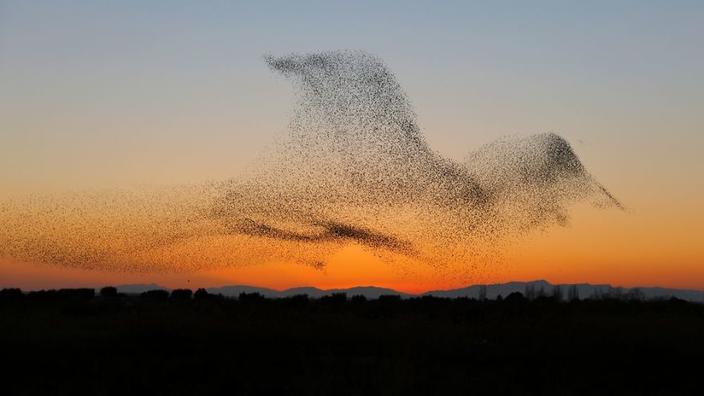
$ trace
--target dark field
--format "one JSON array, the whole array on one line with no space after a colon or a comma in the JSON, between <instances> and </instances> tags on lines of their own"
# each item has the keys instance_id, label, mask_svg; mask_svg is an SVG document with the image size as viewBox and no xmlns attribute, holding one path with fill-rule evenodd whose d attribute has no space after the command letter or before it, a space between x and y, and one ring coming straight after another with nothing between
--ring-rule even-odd
<instances>
[{"instance_id":1,"label":"dark field","mask_svg":"<svg viewBox=\"0 0 704 396\"><path fill-rule=\"evenodd\" d=\"M544 296L530 302L517 293L499 301L454 300L433 298L400 299L386 296L376 301L336 296L313 300L302 297L273 300L245 294L238 300L205 294L153 292L140 296L125 296L108 289L103 296L80 290L23 294L8 289L0 292L0 349L4 366L1 372L2 394L284 394L345 395L389 394L564 394L701 394L704 354L704 306L677 300L643 302L608 299L561 302Z\"/></svg>"}]
</instances>

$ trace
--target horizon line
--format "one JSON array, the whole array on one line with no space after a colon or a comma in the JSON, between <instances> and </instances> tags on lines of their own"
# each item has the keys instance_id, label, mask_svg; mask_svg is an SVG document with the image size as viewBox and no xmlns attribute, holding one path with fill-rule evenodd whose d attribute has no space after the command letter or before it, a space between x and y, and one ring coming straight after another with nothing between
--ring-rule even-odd
<instances>
[{"instance_id":1,"label":"horizon line","mask_svg":"<svg viewBox=\"0 0 704 396\"><path fill-rule=\"evenodd\" d=\"M609 283L570 282L566 283L554 283L542 278L530 280L512 280L504 282L484 283L473 283L462 286L442 289L432 289L416 292L410 292L400 291L394 288L374 285L372 284L358 285L343 287L336 287L324 288L308 284L283 288L259 286L253 284L235 283L206 286L190 287L170 287L164 286L156 282L136 283L106 284L99 286L52 287L44 288L25 288L13 286L1 286L0 290L5 289L18 289L25 291L59 290L64 289L93 289L98 290L105 287L115 287L117 288L135 286L155 286L154 290L158 289L169 290L188 289L192 290L205 289L213 289L229 287L246 287L269 290L275 292L284 292L296 289L315 289L324 292L329 291L354 289L357 288L369 288L390 290L396 293L413 296L419 296L434 292L446 292L482 286L501 286L514 283L521 283L525 284L545 282L550 286L602 286L614 289L661 289L687 291L704 292L704 288L671 287L656 285L644 285L630 286L616 285Z\"/></svg>"}]
</instances>

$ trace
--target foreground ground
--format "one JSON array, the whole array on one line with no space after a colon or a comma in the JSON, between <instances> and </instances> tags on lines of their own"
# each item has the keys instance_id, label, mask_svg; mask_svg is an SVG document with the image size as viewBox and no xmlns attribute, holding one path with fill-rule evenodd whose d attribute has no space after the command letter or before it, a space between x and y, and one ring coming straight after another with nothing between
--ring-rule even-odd
<instances>
[{"instance_id":1,"label":"foreground ground","mask_svg":"<svg viewBox=\"0 0 704 396\"><path fill-rule=\"evenodd\" d=\"M501 301L449 300L433 298L402 300L390 297L372 301L338 296L315 300L299 297L271 301L248 294L235 301L201 293L194 298L187 293L169 296L165 292L136 296L94 296L88 291L22 294L6 291L0 293L0 350L5 368L0 372L2 394L301 394L325 395L426 394L698 394L702 377L701 363L704 352L704 306L677 300L654 302L608 300L561 302L546 297L529 302L517 293Z\"/></svg>"}]
</instances>

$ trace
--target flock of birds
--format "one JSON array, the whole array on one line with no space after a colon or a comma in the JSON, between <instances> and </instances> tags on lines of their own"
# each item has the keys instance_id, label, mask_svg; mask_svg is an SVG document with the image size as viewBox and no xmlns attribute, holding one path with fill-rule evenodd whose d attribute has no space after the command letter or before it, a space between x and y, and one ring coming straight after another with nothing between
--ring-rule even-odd
<instances>
[{"instance_id":1,"label":"flock of birds","mask_svg":"<svg viewBox=\"0 0 704 396\"><path fill-rule=\"evenodd\" d=\"M500 251L504 243L532 229L566 223L569 205L586 199L599 206L621 207L620 203L590 175L563 137L550 133L503 139L470 152L463 162L448 159L428 147L407 97L392 73L379 58L360 51L337 51L264 58L271 69L292 80L297 95L296 106L287 138L249 172L227 181L163 189L38 196L0 202L0 256L27 261L102 270L137 271L176 271L254 264L269 260L289 260L321 268L331 253L352 242L389 261L414 260L441 268L451 265L469 267Z\"/></svg>"}]
</instances>

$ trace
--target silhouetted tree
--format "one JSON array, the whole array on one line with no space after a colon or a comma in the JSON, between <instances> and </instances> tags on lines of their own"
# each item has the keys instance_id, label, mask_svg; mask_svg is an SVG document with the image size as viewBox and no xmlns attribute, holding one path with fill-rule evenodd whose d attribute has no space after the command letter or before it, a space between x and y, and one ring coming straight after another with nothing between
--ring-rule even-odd
<instances>
[{"instance_id":1,"label":"silhouetted tree","mask_svg":"<svg viewBox=\"0 0 704 396\"><path fill-rule=\"evenodd\" d=\"M95 298L95 289L89 288L77 288L75 289L62 289L58 290L57 294L60 298L64 298L78 300L89 300Z\"/></svg>"},{"instance_id":2,"label":"silhouetted tree","mask_svg":"<svg viewBox=\"0 0 704 396\"><path fill-rule=\"evenodd\" d=\"M22 292L19 288L6 288L1 290L0 291L0 300L9 301L14 301L22 299L24 296Z\"/></svg>"},{"instance_id":3,"label":"silhouetted tree","mask_svg":"<svg viewBox=\"0 0 704 396\"><path fill-rule=\"evenodd\" d=\"M380 295L378 299L380 302L389 303L393 303L400 302L401 300L401 295L391 294L389 295Z\"/></svg>"},{"instance_id":4,"label":"silhouetted tree","mask_svg":"<svg viewBox=\"0 0 704 396\"><path fill-rule=\"evenodd\" d=\"M168 291L164 290L154 289L156 290L151 290L141 293L140 298L144 300L151 301L155 301L162 302L168 300L169 295Z\"/></svg>"},{"instance_id":5,"label":"silhouetted tree","mask_svg":"<svg viewBox=\"0 0 704 396\"><path fill-rule=\"evenodd\" d=\"M199 289L193 298L218 298L217 303L155 303L142 296L123 296L108 303L65 299L56 291L29 292L16 302L0 299L0 342L4 361L11 362L3 373L3 394L63 392L55 387L79 383L95 393L108 388L130 394L135 388L159 394L164 389L195 393L212 393L226 387L236 394L426 394L430 391L453 395L476 393L518 394L531 393L550 394L593 393L595 389L614 394L695 394L701 369L681 357L704 353L704 305L676 299L637 303L612 299L589 301L571 305L555 304L551 296L529 302L521 293L513 293L501 302L478 302L476 298L394 297L367 300L359 295L351 298L355 303L329 304L300 296L269 300L258 294L248 296L264 302L250 305ZM87 375L75 367L84 367L86 361L99 364L97 375ZM143 294L167 301L169 294L161 289ZM657 351L668 364L653 365L652 351ZM574 297L574 286L562 286L564 294ZM3 290L0 296L17 295L18 290ZM529 356L541 356L539 364ZM147 364L125 364L128 360ZM204 383L192 381L207 377ZM612 355L619 359L603 359Z\"/></svg>"},{"instance_id":6,"label":"silhouetted tree","mask_svg":"<svg viewBox=\"0 0 704 396\"><path fill-rule=\"evenodd\" d=\"M27 297L32 300L56 300L58 297L58 292L53 289L45 290L31 291L27 293Z\"/></svg>"},{"instance_id":7,"label":"silhouetted tree","mask_svg":"<svg viewBox=\"0 0 704 396\"><path fill-rule=\"evenodd\" d=\"M347 301L347 297L346 293L333 293L333 294L326 296L320 297L320 301L324 303L344 303Z\"/></svg>"},{"instance_id":8,"label":"silhouetted tree","mask_svg":"<svg viewBox=\"0 0 704 396\"><path fill-rule=\"evenodd\" d=\"M197 300L203 300L207 299L210 295L207 291L207 290L203 288L198 288L194 294L194 299Z\"/></svg>"},{"instance_id":9,"label":"silhouetted tree","mask_svg":"<svg viewBox=\"0 0 704 396\"><path fill-rule=\"evenodd\" d=\"M113 298L117 297L118 293L118 292L116 288L111 286L106 286L108 287L103 287L100 291L100 296L104 298Z\"/></svg>"},{"instance_id":10,"label":"silhouetted tree","mask_svg":"<svg viewBox=\"0 0 704 396\"><path fill-rule=\"evenodd\" d=\"M265 300L265 297L261 295L262 294L256 292L254 293L243 293L245 292L239 294L238 301L239 301L243 303L250 303L261 302Z\"/></svg>"},{"instance_id":11,"label":"silhouetted tree","mask_svg":"<svg viewBox=\"0 0 704 396\"><path fill-rule=\"evenodd\" d=\"M359 304L360 303L364 303L368 300L367 299L364 295L355 295L351 298L351 302Z\"/></svg>"},{"instance_id":12,"label":"silhouetted tree","mask_svg":"<svg viewBox=\"0 0 704 396\"><path fill-rule=\"evenodd\" d=\"M171 292L171 299L175 301L190 301L193 293L192 290L188 289L176 289Z\"/></svg>"},{"instance_id":13,"label":"silhouetted tree","mask_svg":"<svg viewBox=\"0 0 704 396\"><path fill-rule=\"evenodd\" d=\"M285 301L289 306L302 307L307 305L309 301L309 296L306 294L298 294L286 298L284 299Z\"/></svg>"},{"instance_id":14,"label":"silhouetted tree","mask_svg":"<svg viewBox=\"0 0 704 396\"><path fill-rule=\"evenodd\" d=\"M516 303L525 303L527 300L522 293L518 292L511 292L504 300L504 302L513 304Z\"/></svg>"}]
</instances>

